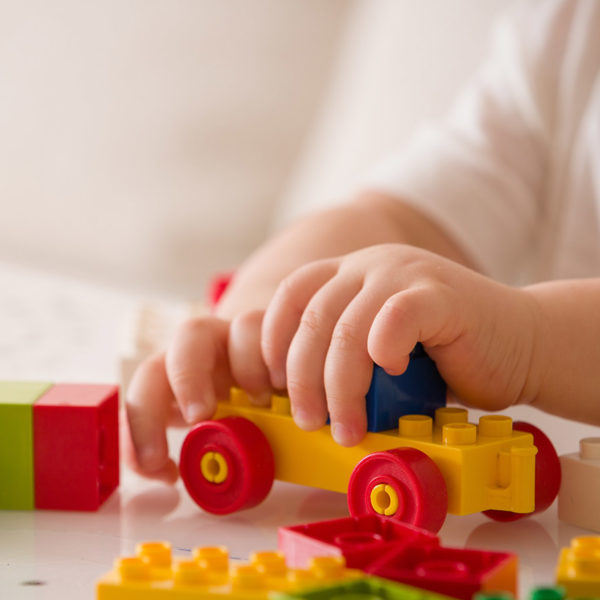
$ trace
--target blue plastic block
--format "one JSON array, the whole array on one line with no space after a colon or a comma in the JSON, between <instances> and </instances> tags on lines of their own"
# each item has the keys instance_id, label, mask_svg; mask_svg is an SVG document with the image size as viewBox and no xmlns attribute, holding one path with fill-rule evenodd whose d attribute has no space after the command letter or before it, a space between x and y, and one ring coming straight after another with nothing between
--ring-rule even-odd
<instances>
[{"instance_id":1,"label":"blue plastic block","mask_svg":"<svg viewBox=\"0 0 600 600\"><path fill-rule=\"evenodd\" d=\"M422 414L433 416L436 409L446 405L446 384L440 375L434 362L426 353L419 343L411 354L410 361L407 370L402 375L396 376L389 375L380 367L375 364L370 388L366 397L366 402L368 425L368 431L373 432L383 431L397 428L399 417L408 414Z\"/></svg>"}]
</instances>

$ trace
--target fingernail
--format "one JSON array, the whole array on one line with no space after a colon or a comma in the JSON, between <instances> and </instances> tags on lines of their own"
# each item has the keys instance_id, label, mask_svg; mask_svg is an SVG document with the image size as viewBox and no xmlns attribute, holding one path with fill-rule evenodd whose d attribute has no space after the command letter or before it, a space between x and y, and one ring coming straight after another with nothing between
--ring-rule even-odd
<instances>
[{"instance_id":1,"label":"fingernail","mask_svg":"<svg viewBox=\"0 0 600 600\"><path fill-rule=\"evenodd\" d=\"M184 417L187 422L191 424L206 418L206 408L200 404L195 403L187 405L184 409Z\"/></svg>"},{"instance_id":2,"label":"fingernail","mask_svg":"<svg viewBox=\"0 0 600 600\"><path fill-rule=\"evenodd\" d=\"M301 429L308 430L314 429L315 427L314 419L311 414L307 411L303 409L292 409L292 414L294 421Z\"/></svg>"},{"instance_id":3,"label":"fingernail","mask_svg":"<svg viewBox=\"0 0 600 600\"><path fill-rule=\"evenodd\" d=\"M182 407L183 416L188 423L192 424L205 419L210 418L216 407L216 400L214 391L211 387L203 391L202 402L194 401L189 403Z\"/></svg>"},{"instance_id":4,"label":"fingernail","mask_svg":"<svg viewBox=\"0 0 600 600\"><path fill-rule=\"evenodd\" d=\"M275 389L282 390L286 388L286 379L284 371L275 370L271 374L271 383Z\"/></svg>"},{"instance_id":5,"label":"fingernail","mask_svg":"<svg viewBox=\"0 0 600 600\"><path fill-rule=\"evenodd\" d=\"M269 406L271 402L272 393L269 391L267 392L263 392L253 396L254 403L257 405L262 407Z\"/></svg>"},{"instance_id":6,"label":"fingernail","mask_svg":"<svg viewBox=\"0 0 600 600\"><path fill-rule=\"evenodd\" d=\"M204 408L202 409L204 412L204 418L207 418L206 414L207 410L212 414L216 407L217 402L214 390L210 387L204 391L203 402Z\"/></svg>"},{"instance_id":7,"label":"fingernail","mask_svg":"<svg viewBox=\"0 0 600 600\"><path fill-rule=\"evenodd\" d=\"M138 453L138 461L141 467L146 470L151 471L155 470L161 466L160 461L160 456L155 447L151 445L148 445L141 448Z\"/></svg>"},{"instance_id":8,"label":"fingernail","mask_svg":"<svg viewBox=\"0 0 600 600\"><path fill-rule=\"evenodd\" d=\"M344 424L340 423L333 423L332 426L332 435L335 441L339 444L343 446L351 446L355 444L355 437L354 433L351 428Z\"/></svg>"}]
</instances>

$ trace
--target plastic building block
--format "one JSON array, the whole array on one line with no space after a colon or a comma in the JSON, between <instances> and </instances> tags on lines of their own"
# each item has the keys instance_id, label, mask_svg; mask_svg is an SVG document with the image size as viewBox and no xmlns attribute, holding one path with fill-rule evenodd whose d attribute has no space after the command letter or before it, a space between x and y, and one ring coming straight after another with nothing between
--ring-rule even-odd
<instances>
[{"instance_id":1,"label":"plastic building block","mask_svg":"<svg viewBox=\"0 0 600 600\"><path fill-rule=\"evenodd\" d=\"M477 591L502 591L515 594L517 579L517 556L508 553L440 547L438 536L407 525L391 522L385 517L367 517L338 519L279 529L279 548L285 553L291 565L302 566L314 555L343 555L349 567L361 569L367 573L409 585L458 598L469 600Z\"/></svg>"},{"instance_id":2,"label":"plastic building block","mask_svg":"<svg viewBox=\"0 0 600 600\"><path fill-rule=\"evenodd\" d=\"M67 384L56 384L34 403L33 410L35 493L35 507L41 509L96 510L118 486L119 476L118 387L113 385Z\"/></svg>"},{"instance_id":3,"label":"plastic building block","mask_svg":"<svg viewBox=\"0 0 600 600\"><path fill-rule=\"evenodd\" d=\"M296 567L305 567L314 556L344 556L348 567L362 569L369 565L375 558L392 549L400 547L435 547L439 545L438 537L431 532L404 523L396 522L378 515L367 515L358 517L349 517L280 528L278 532L278 547L285 555L289 565Z\"/></svg>"},{"instance_id":4,"label":"plastic building block","mask_svg":"<svg viewBox=\"0 0 600 600\"><path fill-rule=\"evenodd\" d=\"M108 385L78 385L25 382L0 382L0 474L2 482L0 489L0 509L31 509L35 508L96 510L119 483L118 417L118 387Z\"/></svg>"},{"instance_id":5,"label":"plastic building block","mask_svg":"<svg viewBox=\"0 0 600 600\"><path fill-rule=\"evenodd\" d=\"M359 514L383 514L397 520L411 522L418 525L419 521L412 521L412 515L419 515L422 523L433 522L439 530L443 520L439 515L446 488L448 512L461 515L491 509L527 513L534 511L536 448L531 434L514 430L509 416L487 415L480 418L478 426L467 422L468 413L465 409L444 407L436 410L434 419L424 415L407 415L399 419L399 427L385 432L371 432L356 446L347 448L334 443L328 425L316 431L306 432L297 427L290 415L289 398L281 395L273 396L269 408L253 405L245 392L234 388L228 401L218 403L215 418L238 416L253 422L263 433L275 457L275 479L341 492L348 491L353 500L348 503L352 512L356 506ZM403 461L403 469L397 469L396 453L385 453L397 449L415 449L430 461L413 461L417 453L403 453L410 458ZM361 460L377 452L377 470L360 466ZM431 500L420 503L420 510L415 510L414 489L423 488L422 497ZM354 478L356 485L348 487L355 468L364 472ZM188 438L193 439L202 430L197 427L189 431ZM410 492L404 487L408 480L415 483ZM435 514L422 516L429 505ZM441 477L434 477L435 467L439 470ZM215 492L220 483L211 482ZM187 482L190 494L194 483ZM428 467L421 472L420 465L425 463Z\"/></svg>"},{"instance_id":6,"label":"plastic building block","mask_svg":"<svg viewBox=\"0 0 600 600\"><path fill-rule=\"evenodd\" d=\"M563 521L570 524L595 531L600 533L600 438L585 438L580 441L579 452L561 456L560 460L562 471L562 483L558 497L558 517Z\"/></svg>"},{"instance_id":7,"label":"plastic building block","mask_svg":"<svg viewBox=\"0 0 600 600\"><path fill-rule=\"evenodd\" d=\"M571 539L571 546L562 549L560 554L556 572L556 583L564 588L568 597L573 598L581 598L600 597L600 537L592 536L583 536Z\"/></svg>"},{"instance_id":8,"label":"plastic building block","mask_svg":"<svg viewBox=\"0 0 600 600\"><path fill-rule=\"evenodd\" d=\"M194 549L192 558L188 560L172 558L170 545L164 542L149 542L138 545L136 556L117 559L114 569L97 582L97 600L159 600L218 599L227 598L231 599L258 600L271 598L274 592L284 592L316 588L332 583L350 580L365 576L362 572L346 568L342 557L317 557L307 569L288 569L283 554L277 551L257 552L252 555L248 564L230 564L226 548L220 547L202 547Z\"/></svg>"},{"instance_id":9,"label":"plastic building block","mask_svg":"<svg viewBox=\"0 0 600 600\"><path fill-rule=\"evenodd\" d=\"M0 509L13 509L22 510L34 508L33 418L33 404L52 384L44 382L0 382Z\"/></svg>"},{"instance_id":10,"label":"plastic building block","mask_svg":"<svg viewBox=\"0 0 600 600\"><path fill-rule=\"evenodd\" d=\"M529 595L529 600L564 600L566 596L565 589L559 586L545 586L543 587L536 587L532 589Z\"/></svg>"},{"instance_id":11,"label":"plastic building block","mask_svg":"<svg viewBox=\"0 0 600 600\"><path fill-rule=\"evenodd\" d=\"M229 417L218 421L206 421L195 427L193 435L187 436L182 447L180 461L180 473L190 495L203 509L216 514L225 514L257 505L266 497L272 486L274 478L274 458L269 444L261 430L249 420L238 417Z\"/></svg>"},{"instance_id":12,"label":"plastic building block","mask_svg":"<svg viewBox=\"0 0 600 600\"><path fill-rule=\"evenodd\" d=\"M368 573L439 593L445 593L457 598L470 600L477 591L506 591L515 595L517 582L518 560L515 554L456 548L447 548L439 547L400 547L385 554L363 569Z\"/></svg>"},{"instance_id":13,"label":"plastic building block","mask_svg":"<svg viewBox=\"0 0 600 600\"><path fill-rule=\"evenodd\" d=\"M439 373L435 364L424 351L421 345L417 344L411 355L407 369L402 375L396 376L388 375L380 366L374 366L370 388L366 396L366 403L368 431L374 432L387 430L396 428L400 417L409 414L425 414L433 417L436 409L445 406L446 400L446 385Z\"/></svg>"},{"instance_id":14,"label":"plastic building block","mask_svg":"<svg viewBox=\"0 0 600 600\"><path fill-rule=\"evenodd\" d=\"M355 581L329 585L316 589L285 594L273 594L273 600L291 600L295 599L318 600L337 600L345 597L352 600L448 600L449 597L374 577L366 577Z\"/></svg>"},{"instance_id":15,"label":"plastic building block","mask_svg":"<svg viewBox=\"0 0 600 600\"><path fill-rule=\"evenodd\" d=\"M210 307L214 309L218 303L221 297L229 285L233 277L234 273L232 272L225 272L223 273L219 273L210 280L207 293L207 299Z\"/></svg>"},{"instance_id":16,"label":"plastic building block","mask_svg":"<svg viewBox=\"0 0 600 600\"><path fill-rule=\"evenodd\" d=\"M527 596L529 600L565 600L567 597L565 591L565 589L559 586L547 586L539 587L533 587ZM514 597L510 594L506 593L483 592L475 595L473 600L513 600ZM600 600L597 598L588 598L585 600Z\"/></svg>"},{"instance_id":17,"label":"plastic building block","mask_svg":"<svg viewBox=\"0 0 600 600\"><path fill-rule=\"evenodd\" d=\"M542 512L550 506L558 495L561 484L561 464L555 448L549 438L537 427L528 423L516 421L513 425L514 430L530 433L533 437L533 442L537 449L535 468L535 506L534 513ZM492 519L500 521L509 521L521 518L521 514L505 511L489 510L484 513Z\"/></svg>"}]
</instances>

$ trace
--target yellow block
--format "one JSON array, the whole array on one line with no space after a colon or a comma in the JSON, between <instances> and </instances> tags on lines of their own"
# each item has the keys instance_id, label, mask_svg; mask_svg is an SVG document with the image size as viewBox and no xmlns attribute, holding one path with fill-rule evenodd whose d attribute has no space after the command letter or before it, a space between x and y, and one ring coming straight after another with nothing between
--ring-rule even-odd
<instances>
[{"instance_id":1,"label":"yellow block","mask_svg":"<svg viewBox=\"0 0 600 600\"><path fill-rule=\"evenodd\" d=\"M362 571L346 568L343 556L314 558L308 569L291 569L286 566L283 554L277 551L255 552L248 563L233 563L229 561L227 550L222 547L202 547L194 549L191 560L172 559L170 544L163 542L147 542L138 545L135 556L116 559L113 570L100 579L97 584L97 600L186 600L195 599L268 600L270 593L304 590L332 583L364 577Z\"/></svg>"},{"instance_id":2,"label":"yellow block","mask_svg":"<svg viewBox=\"0 0 600 600\"><path fill-rule=\"evenodd\" d=\"M565 588L568 597L578 598L587 597L600 597L600 536L583 536L573 538L570 546L561 550L556 573L556 583Z\"/></svg>"},{"instance_id":3,"label":"yellow block","mask_svg":"<svg viewBox=\"0 0 600 600\"><path fill-rule=\"evenodd\" d=\"M478 425L469 423L466 409L446 407L437 410L435 419L421 415L410 415L400 418L399 429L367 434L360 444L350 448L342 447L334 442L328 425L314 432L305 432L296 426L281 396L272 402L275 408L254 406L245 392L233 387L230 401L219 403L215 419L235 415L244 417L255 423L263 432L271 445L275 459L275 478L281 480L346 493L350 475L359 461L370 453L402 447L416 448L429 456L439 467L447 486L450 513L462 515L492 509L525 513L534 511L535 469L535 456L537 452L531 434L513 430L511 418L500 415L489 415L481 417Z\"/></svg>"}]
</instances>

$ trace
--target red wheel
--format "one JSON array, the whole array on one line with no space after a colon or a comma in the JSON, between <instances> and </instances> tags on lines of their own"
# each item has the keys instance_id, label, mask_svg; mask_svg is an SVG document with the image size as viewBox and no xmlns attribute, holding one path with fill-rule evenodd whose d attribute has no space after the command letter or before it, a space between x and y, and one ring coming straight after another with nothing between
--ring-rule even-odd
<instances>
[{"instance_id":1,"label":"red wheel","mask_svg":"<svg viewBox=\"0 0 600 600\"><path fill-rule=\"evenodd\" d=\"M510 511L492 510L483 511L485 515L496 521L514 521L545 510L551 505L558 493L561 481L561 470L559 457L552 443L545 433L535 426L521 421L513 423L513 429L533 434L534 444L538 450L535 460L535 507L533 513L515 513Z\"/></svg>"},{"instance_id":2,"label":"red wheel","mask_svg":"<svg viewBox=\"0 0 600 600\"><path fill-rule=\"evenodd\" d=\"M351 476L348 488L348 506L352 516L371 514L387 515L394 520L410 524L436 532L441 528L447 513L447 488L443 477L437 465L424 453L412 448L401 448L369 454L358 463Z\"/></svg>"},{"instance_id":3,"label":"red wheel","mask_svg":"<svg viewBox=\"0 0 600 600\"><path fill-rule=\"evenodd\" d=\"M270 490L274 479L274 459L269 443L260 429L252 422L242 417L229 417L219 420L202 422L190 431L184 440L180 457L180 472L188 493L199 506L208 512L219 514L227 514L259 504L266 496Z\"/></svg>"}]
</instances>

